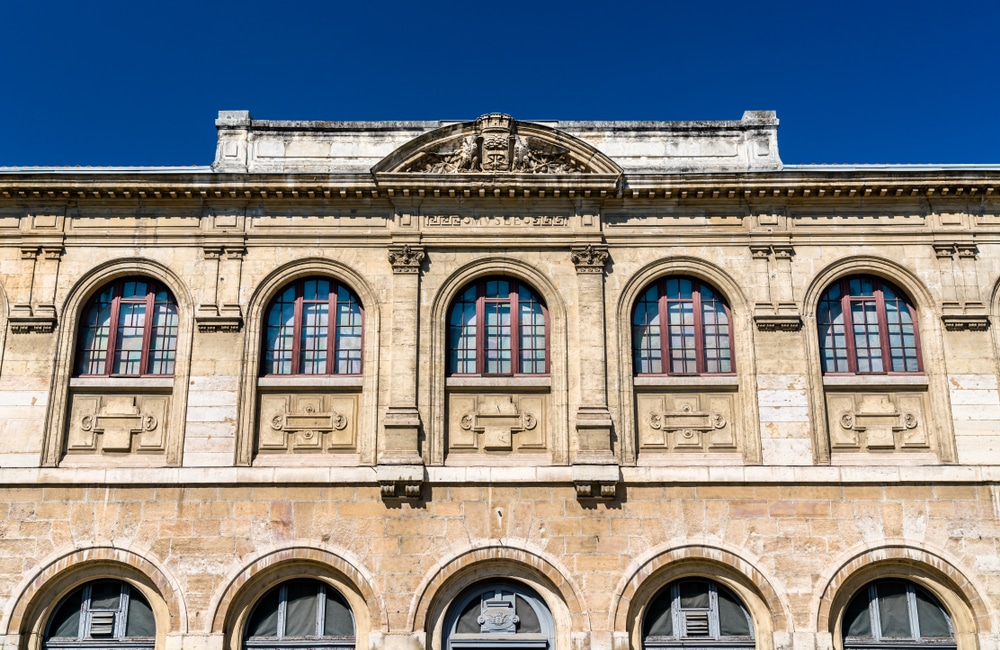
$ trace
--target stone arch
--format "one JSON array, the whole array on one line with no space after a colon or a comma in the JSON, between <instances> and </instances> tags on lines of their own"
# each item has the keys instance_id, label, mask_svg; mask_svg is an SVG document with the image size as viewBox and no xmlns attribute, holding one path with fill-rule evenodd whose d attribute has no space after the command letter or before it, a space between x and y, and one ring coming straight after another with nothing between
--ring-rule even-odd
<instances>
[{"instance_id":1,"label":"stone arch","mask_svg":"<svg viewBox=\"0 0 1000 650\"><path fill-rule=\"evenodd\" d=\"M570 578L571 574L554 559L527 547L512 546L509 540L503 546L491 544L466 549L438 562L417 588L407 619L409 629L415 632L423 631L428 637L424 646L429 650L441 650L440 644L445 615L452 601L467 588L477 583L502 578L522 582L537 592L546 603L556 623L556 647L569 647L571 633L591 631L591 622L582 592Z\"/></svg>"},{"instance_id":2,"label":"stone arch","mask_svg":"<svg viewBox=\"0 0 1000 650\"><path fill-rule=\"evenodd\" d=\"M376 590L371 575L357 563L338 553L302 544L262 552L244 567L229 575L209 605L211 634L224 636L224 648L239 650L242 630L255 602L272 587L287 580L306 577L323 581L337 589L348 602L355 616L356 648L369 648L369 635L374 629L383 634L388 631L388 617L381 594Z\"/></svg>"},{"instance_id":3,"label":"stone arch","mask_svg":"<svg viewBox=\"0 0 1000 650\"><path fill-rule=\"evenodd\" d=\"M849 275L873 275L888 281L903 291L916 309L922 358L931 412L936 414L931 427L939 459L943 463L957 463L957 453L951 423L951 408L944 359L943 330L941 324L939 303L927 286L909 269L893 260L871 255L855 255L838 260L825 267L811 281L804 295L802 311L803 325L806 336L806 349L809 372L810 417L815 462L823 464L831 463L831 452L827 429L825 396L821 371L820 344L817 326L817 311L820 297L832 282Z\"/></svg>"},{"instance_id":4,"label":"stone arch","mask_svg":"<svg viewBox=\"0 0 1000 650\"><path fill-rule=\"evenodd\" d=\"M159 563L127 549L99 546L62 553L42 565L15 590L7 617L6 634L20 636L19 650L38 650L41 646L47 622L62 599L75 589L89 581L106 578L124 581L141 592L152 607L156 624L156 646L158 650L165 647L167 635L184 635L188 629L188 613L179 584Z\"/></svg>"},{"instance_id":5,"label":"stone arch","mask_svg":"<svg viewBox=\"0 0 1000 650\"><path fill-rule=\"evenodd\" d=\"M549 314L549 343L551 394L552 454L553 464L567 464L569 459L568 423L567 331L566 308L558 290L548 277L536 267L522 260L496 256L484 256L453 271L439 287L431 302L431 324L430 353L432 373L431 380L431 428L425 460L429 457L430 464L440 465L444 463L445 388L448 310L462 288L474 280L488 276L508 276L531 285L545 301Z\"/></svg>"},{"instance_id":6,"label":"stone arch","mask_svg":"<svg viewBox=\"0 0 1000 650\"><path fill-rule=\"evenodd\" d=\"M359 449L362 463L373 464L377 415L375 405L378 384L379 350L381 307L377 294L362 276L346 265L336 260L315 257L296 260L274 270L257 285L248 303L244 343L244 361L239 394L239 427L237 433L236 464L251 465L254 449L254 423L256 418L257 386L262 348L262 324L266 307L281 288L301 278L312 276L328 276L343 282L356 293L364 309L362 364L362 391Z\"/></svg>"},{"instance_id":7,"label":"stone arch","mask_svg":"<svg viewBox=\"0 0 1000 650\"><path fill-rule=\"evenodd\" d=\"M709 284L722 294L729 305L732 316L737 379L741 415L738 428L744 463L761 464L762 454L757 414L756 373L753 334L754 330L749 302L740 285L731 275L718 266L702 259L688 256L678 256L658 259L638 270L625 284L618 298L615 322L617 334L619 377L619 411L623 414L621 440L623 460L627 464L635 464L637 456L637 424L635 420L632 345L632 313L635 304L644 289L659 278L679 275L692 276Z\"/></svg>"},{"instance_id":8,"label":"stone arch","mask_svg":"<svg viewBox=\"0 0 1000 650\"><path fill-rule=\"evenodd\" d=\"M641 648L641 623L647 605L665 586L679 579L691 577L710 578L730 589L743 601L754 621L754 637L758 648L772 648L790 644L794 629L793 619L786 605L765 575L749 561L724 548L706 545L686 545L655 551L632 563L631 570L615 590L609 613L608 625L618 639L625 638L625 644L618 643L616 647ZM777 643L779 638L786 643Z\"/></svg>"},{"instance_id":9,"label":"stone arch","mask_svg":"<svg viewBox=\"0 0 1000 650\"><path fill-rule=\"evenodd\" d=\"M844 610L858 590L874 580L886 578L899 578L915 583L933 594L945 607L951 617L959 650L973 650L978 648L978 634L991 633L995 626L990 616L988 604L979 594L986 593L953 563L939 554L904 544L891 544L852 553L836 565L814 605L817 634L830 635L828 647L843 649L841 626Z\"/></svg>"},{"instance_id":10,"label":"stone arch","mask_svg":"<svg viewBox=\"0 0 1000 650\"><path fill-rule=\"evenodd\" d=\"M178 332L170 416L173 432L168 438L166 449L166 465L180 466L182 456L193 334L194 301L186 284L172 269L157 261L144 258L110 259L94 267L82 275L70 289L63 303L45 428L41 462L43 466L55 466L60 462L67 415L66 408L80 313L94 293L116 279L128 276L146 276L162 282L172 293L178 307Z\"/></svg>"}]
</instances>

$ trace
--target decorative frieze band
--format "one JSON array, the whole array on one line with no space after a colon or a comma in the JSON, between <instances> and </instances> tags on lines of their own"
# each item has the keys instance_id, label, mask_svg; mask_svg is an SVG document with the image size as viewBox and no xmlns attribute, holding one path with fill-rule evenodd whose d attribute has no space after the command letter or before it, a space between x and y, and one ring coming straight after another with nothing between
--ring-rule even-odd
<instances>
[{"instance_id":1,"label":"decorative frieze band","mask_svg":"<svg viewBox=\"0 0 1000 650\"><path fill-rule=\"evenodd\" d=\"M426 251L421 247L416 247L408 244L400 246L393 246L389 248L388 255L388 259L395 274L414 274L419 273L422 264L426 258Z\"/></svg>"}]
</instances>

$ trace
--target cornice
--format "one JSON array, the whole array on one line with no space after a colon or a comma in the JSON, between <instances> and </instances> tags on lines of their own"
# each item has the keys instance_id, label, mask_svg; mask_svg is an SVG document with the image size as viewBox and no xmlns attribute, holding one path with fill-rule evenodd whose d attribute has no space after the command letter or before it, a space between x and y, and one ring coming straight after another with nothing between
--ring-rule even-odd
<instances>
[{"instance_id":1,"label":"cornice","mask_svg":"<svg viewBox=\"0 0 1000 650\"><path fill-rule=\"evenodd\" d=\"M107 173L0 172L0 201L41 204L87 201L130 201L141 200L186 201L283 200L298 201L415 198L476 198L499 199L549 198L617 199L642 202L661 200L692 202L730 201L783 203L794 199L819 202L851 200L932 200L979 201L996 200L1000 184L1000 170L885 171L880 169L833 172L823 170L704 174L496 174L455 174L399 173L326 175L308 174L238 174L210 172L143 174Z\"/></svg>"}]
</instances>

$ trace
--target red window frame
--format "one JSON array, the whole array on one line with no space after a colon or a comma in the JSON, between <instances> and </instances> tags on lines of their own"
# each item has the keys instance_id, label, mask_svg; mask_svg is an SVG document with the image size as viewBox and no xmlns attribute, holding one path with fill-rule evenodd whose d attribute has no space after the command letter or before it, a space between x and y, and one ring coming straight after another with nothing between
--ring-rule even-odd
<instances>
[{"instance_id":1,"label":"red window frame","mask_svg":"<svg viewBox=\"0 0 1000 650\"><path fill-rule=\"evenodd\" d=\"M83 311L83 317L78 332L76 354L75 377L172 377L174 373L149 373L152 352L162 352L172 356L169 360L159 361L175 369L176 361L177 325L161 325L174 331L165 335L174 344L158 350L152 350L153 330L158 328L155 324L155 306L167 305L168 313L178 317L177 303L171 291L162 283L151 278L139 276L122 278L101 287L88 301ZM127 305L145 305L139 373L113 372L116 351L124 326L119 323L123 303ZM99 308L108 289L112 292L108 320L107 346L86 347L87 333L100 327L91 325L90 321L95 309ZM145 298L123 298L125 284L133 282L146 284ZM93 365L101 362L90 357L87 353L99 352L104 351L104 371L99 373L87 372ZM162 292L166 294L167 300L158 302L155 297Z\"/></svg>"},{"instance_id":2,"label":"red window frame","mask_svg":"<svg viewBox=\"0 0 1000 650\"><path fill-rule=\"evenodd\" d=\"M354 376L363 374L364 326L364 307L356 293L350 287L334 278L319 276L303 277L283 286L269 302L264 312L265 321L262 330L263 361L260 370L260 376L266 377L347 375ZM327 304L326 351L325 373L309 373L301 372L304 364L302 343L304 322L303 307L306 304ZM268 343L268 338L272 328L268 323L271 313L280 303L283 296L291 287L295 292L293 307L293 328L290 372L268 372L270 366L274 365L273 352ZM340 337L338 335L343 326L336 321L338 306L343 304L356 305L359 324L349 326L360 328L357 358L351 357L344 360L348 365L357 364L357 372L338 372L337 368ZM329 282L330 290L326 300L306 299L304 293L306 283L312 281ZM342 289L350 298L346 302L339 299Z\"/></svg>"},{"instance_id":3,"label":"red window frame","mask_svg":"<svg viewBox=\"0 0 1000 650\"><path fill-rule=\"evenodd\" d=\"M853 275L841 278L829 285L821 295L817 317L817 324L820 343L821 363L824 375L923 375L922 352L916 311L907 295L891 283L876 276L862 275ZM879 345L878 350L883 370L858 370L859 362L853 304L874 303ZM912 326L913 346L908 346L903 343L906 333L901 331L901 345L890 344L889 321L885 304L885 287L895 294L894 302L906 308ZM835 304L839 300L845 341L845 346L827 345L829 333L825 330L835 325L830 316L827 304ZM873 296L851 295L851 281L867 281L873 283ZM892 370L893 349L902 350L903 365L915 364L915 369ZM837 369L837 350L845 350L847 370ZM829 297L834 288L840 290L840 298ZM831 362L835 365L832 370L827 367ZM873 346L867 346L867 350L875 350ZM874 357L870 355L866 359L870 362ZM828 350L833 352L833 357L828 356ZM907 354L907 350L912 350L912 354Z\"/></svg>"},{"instance_id":4,"label":"red window frame","mask_svg":"<svg viewBox=\"0 0 1000 650\"><path fill-rule=\"evenodd\" d=\"M502 276L490 276L475 281L464 286L455 297L448 311L447 335L448 343L448 375L472 377L480 376L489 377L544 376L550 374L550 321L546 304L532 286L513 278ZM486 317L487 305L505 305L509 305L510 372L486 372ZM520 306L520 290L527 292L531 301L539 306L543 319L543 371L521 371L521 349L522 327L530 327L534 325L521 323ZM456 347L454 315L456 310L469 303L465 299L465 294L475 288L475 355L474 362L475 372L459 372L456 367L460 364L468 365L469 359L460 360L457 355L468 348ZM487 285L491 282L508 282L507 297L487 297ZM531 361L532 365L537 364L537 359ZM465 323L460 327L470 327Z\"/></svg>"},{"instance_id":5,"label":"red window frame","mask_svg":"<svg viewBox=\"0 0 1000 650\"><path fill-rule=\"evenodd\" d=\"M632 309L632 337L633 373L638 376L665 376L736 375L735 347L732 314L730 307L722 294L714 287L694 277L686 276L665 276L645 286ZM671 337L669 315L669 304L692 303L693 336L695 347L695 372L673 370L670 341ZM724 311L727 323L728 347L716 347L712 349L728 351L729 370L709 371L706 350L706 340L702 293L702 287L711 292ZM641 305L653 301L644 301L645 297L652 288L657 290L657 314L659 321L659 347L661 372L645 372L641 370L644 347L640 347L644 328L648 327L648 323L637 323L636 319ZM692 298L670 297L667 283L674 280L692 282ZM721 357L716 361L721 364Z\"/></svg>"}]
</instances>

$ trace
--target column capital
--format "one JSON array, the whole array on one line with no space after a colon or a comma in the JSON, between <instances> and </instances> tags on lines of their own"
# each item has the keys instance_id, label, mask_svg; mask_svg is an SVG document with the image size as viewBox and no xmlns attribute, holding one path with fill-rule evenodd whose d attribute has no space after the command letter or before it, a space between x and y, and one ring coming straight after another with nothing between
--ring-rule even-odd
<instances>
[{"instance_id":1,"label":"column capital","mask_svg":"<svg viewBox=\"0 0 1000 650\"><path fill-rule=\"evenodd\" d=\"M422 264L426 257L426 253L423 247L413 246L409 244L404 244L400 246L390 246L388 252L388 259L392 267L394 274L414 274L419 273Z\"/></svg>"},{"instance_id":2,"label":"column capital","mask_svg":"<svg viewBox=\"0 0 1000 650\"><path fill-rule=\"evenodd\" d=\"M571 248L571 259L575 266L578 274L592 273L597 274L603 273L609 254L606 246L589 244L585 246L579 246Z\"/></svg>"}]
</instances>

